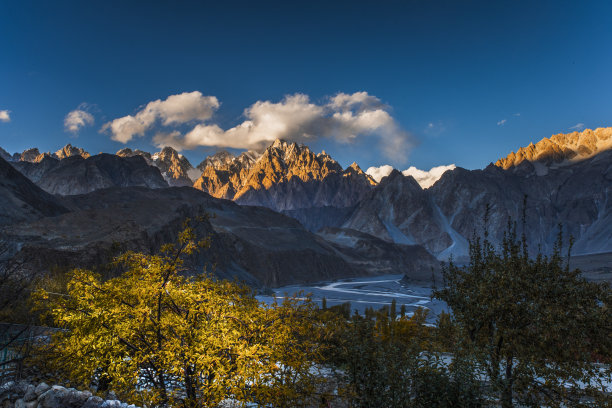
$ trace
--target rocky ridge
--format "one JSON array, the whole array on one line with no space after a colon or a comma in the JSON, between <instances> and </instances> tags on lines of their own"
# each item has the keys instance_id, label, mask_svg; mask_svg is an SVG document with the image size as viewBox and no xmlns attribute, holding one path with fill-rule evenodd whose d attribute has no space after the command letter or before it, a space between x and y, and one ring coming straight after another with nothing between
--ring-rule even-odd
<instances>
[{"instance_id":1,"label":"rocky ridge","mask_svg":"<svg viewBox=\"0 0 612 408\"><path fill-rule=\"evenodd\" d=\"M7 151L0 147L0 158L1 158L8 162L13 161L13 158Z\"/></svg>"},{"instance_id":2,"label":"rocky ridge","mask_svg":"<svg viewBox=\"0 0 612 408\"><path fill-rule=\"evenodd\" d=\"M75 147L70 144L68 144L53 154L54 157L60 160L70 157L79 156L85 159L91 156L88 152L81 148Z\"/></svg>"},{"instance_id":3,"label":"rocky ridge","mask_svg":"<svg viewBox=\"0 0 612 408\"><path fill-rule=\"evenodd\" d=\"M192 186L195 180L200 176L201 172L194 168L186 157L179 153L174 149L170 147L164 147L161 151L153 154L139 150L133 150L126 148L119 150L115 155L123 157L143 156L149 165L159 168L163 177L170 186Z\"/></svg>"},{"instance_id":4,"label":"rocky ridge","mask_svg":"<svg viewBox=\"0 0 612 408\"><path fill-rule=\"evenodd\" d=\"M570 164L577 161L590 158L597 154L607 150L612 149L612 126L607 128L587 129L581 132L574 132L566 134L558 134L554 135L549 138L544 138L535 144L531 143L526 147L519 148L516 153L512 152L506 157L498 160L495 165L504 169L508 169L518 166L524 161L528 161L534 164L539 173L545 173L546 170L541 167L543 166L550 167Z\"/></svg>"},{"instance_id":5,"label":"rocky ridge","mask_svg":"<svg viewBox=\"0 0 612 408\"><path fill-rule=\"evenodd\" d=\"M46 155L38 162L21 161L10 163L20 172L45 191L52 194L67 195L82 194L105 188L116 187L139 186L154 188L162 188L168 186L157 168L149 166L141 156L129 157L123 157L107 154L100 154L86 158L79 155L71 156L61 160Z\"/></svg>"},{"instance_id":6,"label":"rocky ridge","mask_svg":"<svg viewBox=\"0 0 612 408\"><path fill-rule=\"evenodd\" d=\"M263 206L279 211L328 206L339 208L351 207L377 183L354 163L345 170L325 152L316 155L306 146L277 139L257 160L245 154L233 159L227 164L218 166L208 165L194 186L216 197L231 199L241 204Z\"/></svg>"},{"instance_id":7,"label":"rocky ridge","mask_svg":"<svg viewBox=\"0 0 612 408\"><path fill-rule=\"evenodd\" d=\"M314 231L323 226L339 226L339 221L322 224L315 214L324 212L326 220L336 213L346 214L376 183L372 177L364 173L355 162L344 170L333 158L324 152L316 154L306 146L281 140L277 140L261 154L254 151L244 152L237 156L222 151L208 157L194 168L186 158L171 147L166 147L154 154L142 151L125 148L118 151L114 156L125 159L141 156L149 166L157 167L169 186L192 186L217 198L229 199L242 204L263 206L279 211L289 212ZM78 194L112 186L131 185L145 185L156 188L161 186L132 181L121 184L116 181L91 183L91 189L74 187L74 179L79 173L59 172L55 170L66 166L65 161L78 157L90 160L101 155L91 156L82 149L68 145L54 153L41 153L35 148L24 151L13 162L15 167L46 191L59 194ZM66 180L58 180L61 174Z\"/></svg>"},{"instance_id":8,"label":"rocky ridge","mask_svg":"<svg viewBox=\"0 0 612 408\"><path fill-rule=\"evenodd\" d=\"M41 153L38 148L32 148L24 150L22 153L16 153L11 156L5 150L1 149L0 154L6 161L18 162L16 161L36 163L41 162L44 158L48 157L60 160L70 157L79 156L83 158L87 158L92 156L82 148L75 147L70 144L68 144L54 153L46 152Z\"/></svg>"},{"instance_id":9,"label":"rocky ridge","mask_svg":"<svg viewBox=\"0 0 612 408\"><path fill-rule=\"evenodd\" d=\"M198 167L202 172L200 178L194 183L193 187L207 192L215 198L233 199L242 187L252 168L261 155L253 151L243 152L238 156L234 156L226 152L220 152L205 159Z\"/></svg>"},{"instance_id":10,"label":"rocky ridge","mask_svg":"<svg viewBox=\"0 0 612 408\"><path fill-rule=\"evenodd\" d=\"M236 156L226 151L220 151L216 153L207 157L201 162L196 166L199 170L203 172L206 167L211 166L216 169L220 169L221 168L229 165L236 157Z\"/></svg>"},{"instance_id":11,"label":"rocky ridge","mask_svg":"<svg viewBox=\"0 0 612 408\"><path fill-rule=\"evenodd\" d=\"M37 186L19 172L6 161L0 157L0 224L9 224L17 222L34 220L43 217L53 216L68 212L68 211L60 202L57 198L43 191Z\"/></svg>"}]
</instances>

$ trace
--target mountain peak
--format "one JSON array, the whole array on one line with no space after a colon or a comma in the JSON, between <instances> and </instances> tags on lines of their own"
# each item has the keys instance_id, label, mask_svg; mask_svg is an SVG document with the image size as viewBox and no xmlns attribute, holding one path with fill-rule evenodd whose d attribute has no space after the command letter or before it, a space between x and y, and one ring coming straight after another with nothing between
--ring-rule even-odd
<instances>
[{"instance_id":1,"label":"mountain peak","mask_svg":"<svg viewBox=\"0 0 612 408\"><path fill-rule=\"evenodd\" d=\"M289 144L286 140L278 138L277 138L270 147L275 148L286 149Z\"/></svg>"},{"instance_id":2,"label":"mountain peak","mask_svg":"<svg viewBox=\"0 0 612 408\"><path fill-rule=\"evenodd\" d=\"M164 178L170 186L192 186L194 182L200 177L201 171L194 169L188 159L173 148L169 146L164 146L161 151L156 153L151 156L152 164L159 168Z\"/></svg>"},{"instance_id":3,"label":"mountain peak","mask_svg":"<svg viewBox=\"0 0 612 408\"><path fill-rule=\"evenodd\" d=\"M211 166L216 169L220 169L222 167L229 165L236 157L232 154L224 150L222 150L212 155L208 156L201 162L196 166L199 170L204 171L206 167Z\"/></svg>"},{"instance_id":4,"label":"mountain peak","mask_svg":"<svg viewBox=\"0 0 612 408\"><path fill-rule=\"evenodd\" d=\"M359 172L363 172L362 170L356 162L354 162L348 167Z\"/></svg>"},{"instance_id":5,"label":"mountain peak","mask_svg":"<svg viewBox=\"0 0 612 408\"><path fill-rule=\"evenodd\" d=\"M612 126L607 128L587 129L581 132L573 132L565 134L559 134L553 135L549 138L544 138L535 144L531 143L525 147L520 147L516 152L512 152L507 156L498 160L495 165L504 169L508 169L512 167L516 167L524 161L535 162L539 163L540 167L545 166L560 166L590 158L597 154L607 150L612 149Z\"/></svg>"},{"instance_id":6,"label":"mountain peak","mask_svg":"<svg viewBox=\"0 0 612 408\"><path fill-rule=\"evenodd\" d=\"M304 144L277 139L260 155L250 151L230 160L226 165L214 166L211 162L203 170L203 174L193 186L208 192L212 196L235 200L243 204L264 206L278 210L329 206L350 207L376 183L355 164L346 170L325 152L315 154ZM295 188L295 194L286 195L286 190Z\"/></svg>"},{"instance_id":7,"label":"mountain peak","mask_svg":"<svg viewBox=\"0 0 612 408\"><path fill-rule=\"evenodd\" d=\"M126 147L121 149L115 153L116 155L121 157L130 156L134 153L132 149Z\"/></svg>"},{"instance_id":8,"label":"mountain peak","mask_svg":"<svg viewBox=\"0 0 612 408\"><path fill-rule=\"evenodd\" d=\"M179 155L178 151L173 148L169 146L164 146L161 151L157 153L157 156L162 159L166 158L167 156L168 158L175 157L179 157L182 155Z\"/></svg>"},{"instance_id":9,"label":"mountain peak","mask_svg":"<svg viewBox=\"0 0 612 408\"><path fill-rule=\"evenodd\" d=\"M82 148L78 148L73 146L69 143L54 153L53 156L61 160L69 157L76 156L80 156L84 158L84 159L92 156Z\"/></svg>"}]
</instances>

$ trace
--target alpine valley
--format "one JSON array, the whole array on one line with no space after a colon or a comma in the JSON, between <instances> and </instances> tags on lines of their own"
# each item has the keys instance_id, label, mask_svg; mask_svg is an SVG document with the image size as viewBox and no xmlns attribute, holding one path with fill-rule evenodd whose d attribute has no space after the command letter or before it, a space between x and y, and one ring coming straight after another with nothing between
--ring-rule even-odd
<instances>
[{"instance_id":1,"label":"alpine valley","mask_svg":"<svg viewBox=\"0 0 612 408\"><path fill-rule=\"evenodd\" d=\"M68 145L54 153L40 153L36 147L14 155L0 149L0 261L19 264L26 273L43 273L54 268L90 267L108 262L121 250L136 250L151 253L178 235L183 219L204 216L198 224L199 235L211 237L212 247L191 257L188 267L193 274L206 269L222 277L235 277L259 288L301 284L349 277L405 274L409 281L428 282L440 272L439 261L468 259L468 240L485 228L483 215L488 214L487 230L492 241L499 245L509 220L524 220L524 232L530 247L551 252L561 224L565 235L574 238L573 254L593 271L609 275L608 261L612 248L612 127L552 136L518 150L480 170L448 169L433 183L420 184L412 176L393 170L378 182L355 163L345 168L324 151L317 154L304 145L277 140L263 151L246 151L236 156L224 150L205 158L195 166L169 146L155 153L125 148L114 154L91 155L84 150Z\"/></svg>"}]
</instances>

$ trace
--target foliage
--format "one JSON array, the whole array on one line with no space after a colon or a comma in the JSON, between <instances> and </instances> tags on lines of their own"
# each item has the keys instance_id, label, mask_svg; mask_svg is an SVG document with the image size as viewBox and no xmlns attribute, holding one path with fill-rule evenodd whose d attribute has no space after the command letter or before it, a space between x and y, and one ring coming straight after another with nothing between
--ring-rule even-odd
<instances>
[{"instance_id":1,"label":"foliage","mask_svg":"<svg viewBox=\"0 0 612 408\"><path fill-rule=\"evenodd\" d=\"M549 257L540 253L533 257L529 255L525 236L518 237L516 223L509 223L500 249L494 248L485 232L484 239L475 238L470 241L470 263L464 267L456 265L451 261L444 269L445 288L435 291L435 297L447 302L452 311L454 330L447 321L443 329L455 336L462 353L473 356L485 371L492 387L503 407L512 407L515 401L528 406L580 406L585 396L602 397L600 381L610 377L598 363L604 361L610 363L612 341L609 285L584 281L577 270L570 270L569 262L564 262L561 252L563 238L560 231L554 251Z\"/></svg>"},{"instance_id":2,"label":"foliage","mask_svg":"<svg viewBox=\"0 0 612 408\"><path fill-rule=\"evenodd\" d=\"M435 329L425 325L426 313L423 309L419 309L410 317L406 315L397 317L392 307L375 312L369 309L364 316L354 315L349 320L339 319L333 324L338 328L330 356L334 356L332 360L340 369L342 380L346 385L343 394L353 407L358 407L482 407L482 391L469 361L457 360L451 364L446 363L443 355L434 350ZM327 317L326 320L330 326L333 320Z\"/></svg>"},{"instance_id":3,"label":"foliage","mask_svg":"<svg viewBox=\"0 0 612 408\"><path fill-rule=\"evenodd\" d=\"M214 406L227 397L242 401L272 402L282 406L285 401L291 401L296 407L304 401L302 392L311 390L310 370L316 349L304 337L309 331L309 315L313 309L311 303L290 299L270 307L260 304L248 287L226 281L218 281L207 275L192 277L183 275L183 258L203 246L208 245L208 241L197 242L191 225L187 222L176 244L163 246L160 254L151 255L129 252L117 258L117 262L127 267L123 275L103 282L95 273L85 270L73 270L66 296L56 296L42 290L36 294L37 307L47 309L54 322L63 329L55 335L44 356L61 375L67 375L73 383L89 386L93 381L99 391L111 388L123 398L140 405L204 407Z\"/></svg>"}]
</instances>

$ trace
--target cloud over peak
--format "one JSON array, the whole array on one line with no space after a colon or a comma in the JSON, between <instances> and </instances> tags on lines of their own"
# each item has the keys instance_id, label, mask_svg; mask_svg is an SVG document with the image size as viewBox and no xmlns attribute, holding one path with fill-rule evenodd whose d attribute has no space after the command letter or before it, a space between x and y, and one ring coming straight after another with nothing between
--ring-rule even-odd
<instances>
[{"instance_id":1,"label":"cloud over peak","mask_svg":"<svg viewBox=\"0 0 612 408\"><path fill-rule=\"evenodd\" d=\"M153 128L158 120L165 126L183 124L195 121L204 121L210 119L215 111L220 105L216 97L212 96L203 96L201 92L196 91L192 92L187 92L175 95L171 95L163 101L159 99L148 103L145 107L138 111L134 116L128 115L103 124L101 132L110 131L111 135L111 139L122 143L126 143L132 140L136 136L144 136L145 132Z\"/></svg>"},{"instance_id":2,"label":"cloud over peak","mask_svg":"<svg viewBox=\"0 0 612 408\"><path fill-rule=\"evenodd\" d=\"M583 130L585 128L585 124L583 123L577 123L576 125L572 126L569 128L570 130L579 131Z\"/></svg>"},{"instance_id":3,"label":"cloud over peak","mask_svg":"<svg viewBox=\"0 0 612 408\"><path fill-rule=\"evenodd\" d=\"M0 122L10 122L11 118L10 117L10 111L6 110L0 110Z\"/></svg>"},{"instance_id":4,"label":"cloud over peak","mask_svg":"<svg viewBox=\"0 0 612 408\"><path fill-rule=\"evenodd\" d=\"M87 104L81 104L78 108L68 113L64 119L64 127L65 131L76 134L85 126L90 126L94 124L94 119L93 115L85 110L83 110L87 108Z\"/></svg>"},{"instance_id":5,"label":"cloud over peak","mask_svg":"<svg viewBox=\"0 0 612 408\"><path fill-rule=\"evenodd\" d=\"M446 165L434 167L427 171L421 170L413 166L401 172L405 176L412 176L419 184L423 188L427 188L433 185L446 171L455 169L457 165L454 164ZM391 173L393 169L393 167L389 165L385 165L377 167L371 167L367 169L366 173L371 176L378 182Z\"/></svg>"},{"instance_id":6,"label":"cloud over peak","mask_svg":"<svg viewBox=\"0 0 612 408\"><path fill-rule=\"evenodd\" d=\"M243 111L244 121L226 130L208 121L220 104L215 96L205 97L198 91L170 96L164 101L151 102L133 116L129 115L106 123L101 130L110 130L112 139L124 143L157 127L166 127L158 130L152 140L159 146L171 146L177 149L191 149L201 146L212 146L243 149L261 149L278 138L299 142L311 142L320 138L327 138L346 143L351 142L362 136L373 135L380 138L382 151L393 160L404 161L414 142L413 137L401 128L389 112L389 108L376 97L365 92L358 92L351 94L339 93L319 103L312 102L307 94L298 93L286 96L278 102L257 101ZM192 128L184 131L178 126L189 122L195 122Z\"/></svg>"}]
</instances>

